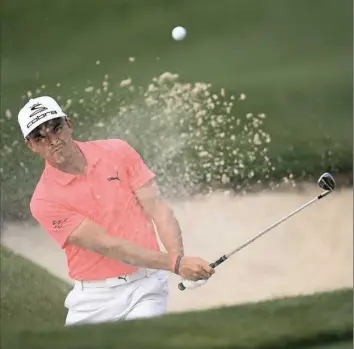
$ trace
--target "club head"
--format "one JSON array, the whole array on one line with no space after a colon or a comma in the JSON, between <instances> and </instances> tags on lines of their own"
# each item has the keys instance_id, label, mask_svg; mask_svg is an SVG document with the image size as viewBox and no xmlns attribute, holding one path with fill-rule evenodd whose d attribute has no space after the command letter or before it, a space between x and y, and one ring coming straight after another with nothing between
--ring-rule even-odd
<instances>
[{"instance_id":1,"label":"club head","mask_svg":"<svg viewBox=\"0 0 354 349\"><path fill-rule=\"evenodd\" d=\"M318 180L318 185L323 189L328 191L332 191L334 190L336 185L335 182L335 181L331 174L327 173L322 174L320 178Z\"/></svg>"}]
</instances>

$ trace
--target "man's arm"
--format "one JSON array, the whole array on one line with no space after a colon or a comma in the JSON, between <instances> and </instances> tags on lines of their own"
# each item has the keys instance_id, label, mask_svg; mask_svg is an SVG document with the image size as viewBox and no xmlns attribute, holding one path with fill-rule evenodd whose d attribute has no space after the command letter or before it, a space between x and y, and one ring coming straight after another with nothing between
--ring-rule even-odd
<instances>
[{"instance_id":1,"label":"man's arm","mask_svg":"<svg viewBox=\"0 0 354 349\"><path fill-rule=\"evenodd\" d=\"M101 227L89 220L84 220L68 237L66 244L76 245L80 247L97 253L106 257L114 259L135 266L156 269L168 270L174 272L175 256L165 253L146 249L136 244L110 235ZM184 257L181 262L178 274L184 278L191 280L208 279L214 273L214 269L211 268L206 261L196 257Z\"/></svg>"},{"instance_id":2,"label":"man's arm","mask_svg":"<svg viewBox=\"0 0 354 349\"><path fill-rule=\"evenodd\" d=\"M182 240L180 227L172 211L160 194L156 182L152 179L156 176L148 167L139 153L126 142L119 141L118 144L117 154L123 157L122 166L125 170L127 175L127 182L136 195L138 200L146 213L152 218L158 231L161 241L168 252L174 255L184 255L183 245Z\"/></svg>"},{"instance_id":3,"label":"man's arm","mask_svg":"<svg viewBox=\"0 0 354 349\"><path fill-rule=\"evenodd\" d=\"M178 254L183 256L184 252L182 236L180 226L175 216L173 211L160 193L156 181L152 180L136 191L136 195L142 207L150 216L153 220L156 226L158 234L162 242L168 253L174 255Z\"/></svg>"},{"instance_id":4,"label":"man's arm","mask_svg":"<svg viewBox=\"0 0 354 349\"><path fill-rule=\"evenodd\" d=\"M90 220L86 220L80 224L68 238L67 243L77 245L88 250L92 251L107 257L115 259L134 266L160 269L167 270L171 270L171 264L172 262L168 254L160 252L151 251L143 248L140 246L125 240L110 235L102 228Z\"/></svg>"}]
</instances>

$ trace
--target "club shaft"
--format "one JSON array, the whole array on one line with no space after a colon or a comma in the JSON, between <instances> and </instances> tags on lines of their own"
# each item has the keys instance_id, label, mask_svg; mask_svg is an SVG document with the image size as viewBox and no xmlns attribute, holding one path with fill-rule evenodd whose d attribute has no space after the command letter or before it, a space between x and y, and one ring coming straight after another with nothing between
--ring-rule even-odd
<instances>
[{"instance_id":1,"label":"club shaft","mask_svg":"<svg viewBox=\"0 0 354 349\"><path fill-rule=\"evenodd\" d=\"M299 212L313 203L327 195L331 191L327 191L325 192L324 192L320 195L314 198L300 207L290 213L271 225L267 228L262 231L239 246L234 250L224 256L224 257L228 258L245 247L259 238L269 231Z\"/></svg>"},{"instance_id":2,"label":"club shaft","mask_svg":"<svg viewBox=\"0 0 354 349\"><path fill-rule=\"evenodd\" d=\"M326 196L332 192L331 190L327 190L322 193L308 202L304 204L300 207L290 213L271 225L267 228L248 240L229 253L222 256L217 260L210 264L211 267L214 268L222 263L234 254L250 244L262 236L270 230L274 228L291 217L305 208L309 206L318 200L321 199ZM186 289L182 282L178 284L178 289L182 290Z\"/></svg>"}]
</instances>

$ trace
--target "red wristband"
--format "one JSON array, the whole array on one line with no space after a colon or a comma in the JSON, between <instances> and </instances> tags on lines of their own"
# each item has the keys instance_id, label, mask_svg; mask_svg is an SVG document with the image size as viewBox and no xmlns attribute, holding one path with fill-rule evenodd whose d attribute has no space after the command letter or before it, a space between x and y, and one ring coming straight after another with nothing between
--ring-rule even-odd
<instances>
[{"instance_id":1,"label":"red wristband","mask_svg":"<svg viewBox=\"0 0 354 349\"><path fill-rule=\"evenodd\" d=\"M179 273L179 269L181 260L183 256L182 255L178 255L178 256L175 263L174 273L178 275Z\"/></svg>"},{"instance_id":2,"label":"red wristband","mask_svg":"<svg viewBox=\"0 0 354 349\"><path fill-rule=\"evenodd\" d=\"M180 262L182 258L182 255L175 255L172 260L171 271L172 272L178 275Z\"/></svg>"}]
</instances>

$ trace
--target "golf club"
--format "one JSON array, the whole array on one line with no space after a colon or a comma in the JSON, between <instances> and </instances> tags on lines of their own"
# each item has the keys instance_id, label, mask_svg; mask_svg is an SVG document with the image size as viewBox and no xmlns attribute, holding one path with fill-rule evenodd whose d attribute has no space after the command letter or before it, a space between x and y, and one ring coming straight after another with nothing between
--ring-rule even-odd
<instances>
[{"instance_id":1,"label":"golf club","mask_svg":"<svg viewBox=\"0 0 354 349\"><path fill-rule=\"evenodd\" d=\"M218 259L212 263L210 265L213 269L225 261L234 254L250 244L269 231L302 210L318 200L322 199L332 192L335 188L336 184L334 179L331 174L326 172L326 173L322 174L318 180L318 184L320 188L324 189L325 191L286 216L282 218L267 228L248 240L244 243L229 253L222 256ZM183 281L178 284L178 288L182 291L187 288Z\"/></svg>"}]
</instances>

